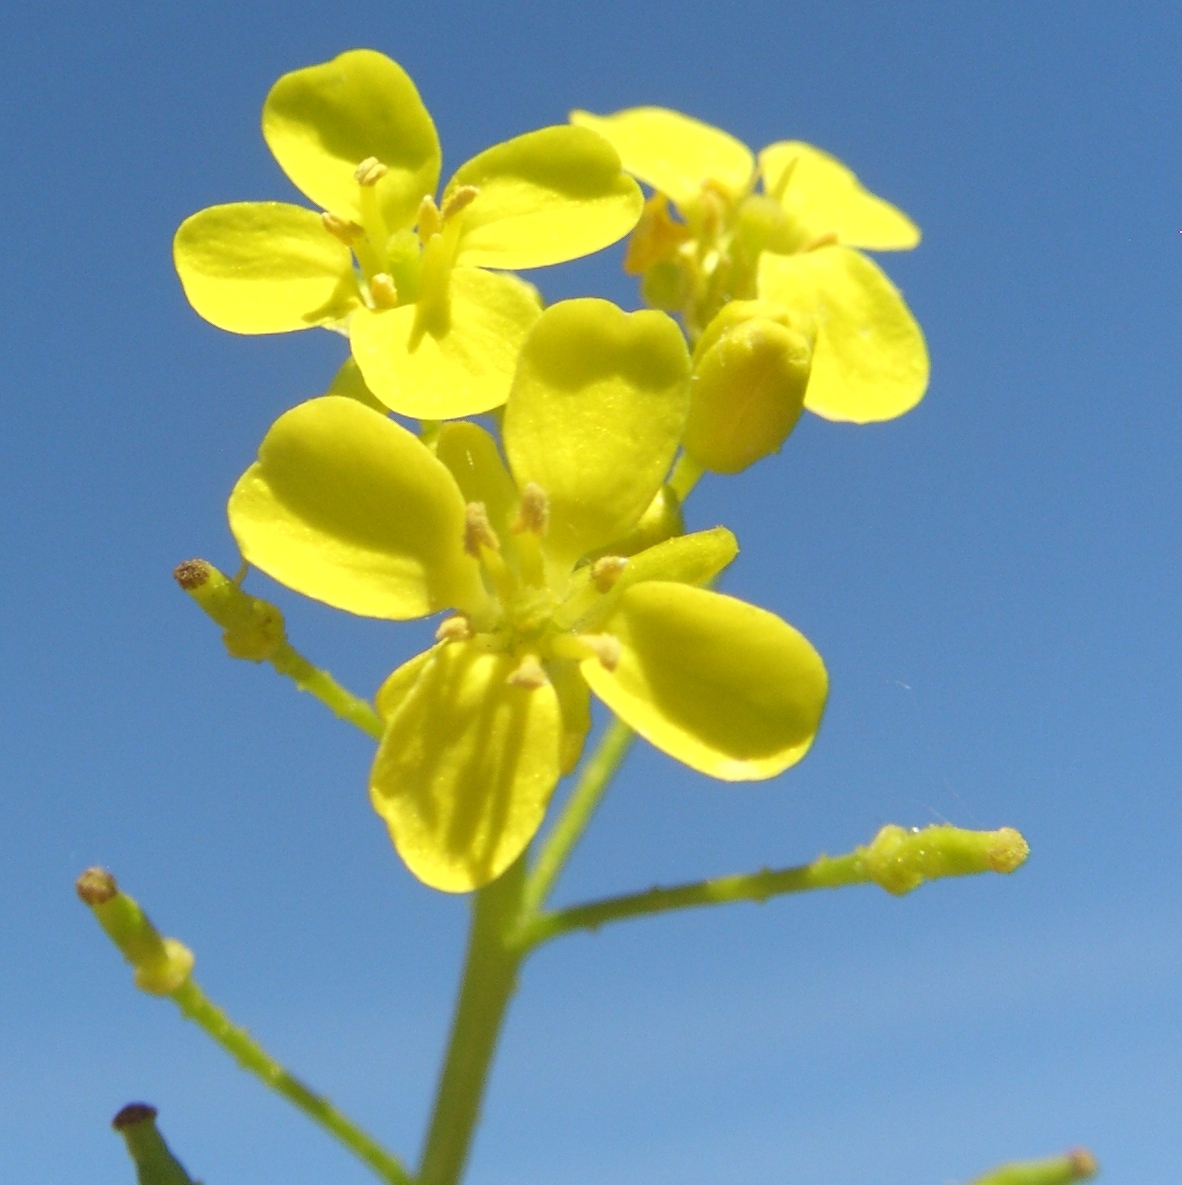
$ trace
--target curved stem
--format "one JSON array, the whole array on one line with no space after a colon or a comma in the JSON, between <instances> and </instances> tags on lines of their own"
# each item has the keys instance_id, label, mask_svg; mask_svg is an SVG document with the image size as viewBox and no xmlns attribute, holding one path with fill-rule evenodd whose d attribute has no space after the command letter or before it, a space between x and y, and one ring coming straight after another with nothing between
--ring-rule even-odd
<instances>
[{"instance_id":1,"label":"curved stem","mask_svg":"<svg viewBox=\"0 0 1182 1185\"><path fill-rule=\"evenodd\" d=\"M582 835L634 739L635 733L618 718L614 718L599 741L597 749L587 761L578 783L560 816L544 841L536 863L526 882L522 897L521 921L524 925L544 904L557 879Z\"/></svg>"}]
</instances>

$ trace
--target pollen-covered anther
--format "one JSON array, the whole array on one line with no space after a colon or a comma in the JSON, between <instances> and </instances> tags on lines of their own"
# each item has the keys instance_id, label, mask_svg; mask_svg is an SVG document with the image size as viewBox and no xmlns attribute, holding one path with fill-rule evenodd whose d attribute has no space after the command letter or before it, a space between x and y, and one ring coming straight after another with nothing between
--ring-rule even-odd
<instances>
[{"instance_id":1,"label":"pollen-covered anther","mask_svg":"<svg viewBox=\"0 0 1182 1185\"><path fill-rule=\"evenodd\" d=\"M422 200L418 211L417 224L419 236L424 243L441 229L442 221L439 209L430 195L425 195Z\"/></svg>"},{"instance_id":2,"label":"pollen-covered anther","mask_svg":"<svg viewBox=\"0 0 1182 1185\"><path fill-rule=\"evenodd\" d=\"M363 228L354 222L328 211L321 213L321 221L326 231L345 245L351 247L364 233Z\"/></svg>"},{"instance_id":3,"label":"pollen-covered anther","mask_svg":"<svg viewBox=\"0 0 1182 1185\"><path fill-rule=\"evenodd\" d=\"M517 667L507 678L507 682L511 685L531 690L535 690L547 684L549 679L537 656L531 653L524 656Z\"/></svg>"},{"instance_id":4,"label":"pollen-covered anther","mask_svg":"<svg viewBox=\"0 0 1182 1185\"><path fill-rule=\"evenodd\" d=\"M481 559L483 548L495 553L499 551L499 541L490 523L485 505L481 502L469 502L465 509L464 549L472 558Z\"/></svg>"},{"instance_id":5,"label":"pollen-covered anther","mask_svg":"<svg viewBox=\"0 0 1182 1185\"><path fill-rule=\"evenodd\" d=\"M375 157L371 156L361 161L357 167L354 175L358 184L363 187L373 187L388 171L388 167Z\"/></svg>"},{"instance_id":6,"label":"pollen-covered anther","mask_svg":"<svg viewBox=\"0 0 1182 1185\"><path fill-rule=\"evenodd\" d=\"M598 660L605 670L610 672L615 670L618 665L621 654L621 644L615 636L608 634L588 634L579 636L579 640L586 645L589 650Z\"/></svg>"},{"instance_id":7,"label":"pollen-covered anther","mask_svg":"<svg viewBox=\"0 0 1182 1185\"><path fill-rule=\"evenodd\" d=\"M599 558L592 563L590 573L592 581L599 592L605 594L613 588L627 565L628 561L624 556L606 555Z\"/></svg>"},{"instance_id":8,"label":"pollen-covered anther","mask_svg":"<svg viewBox=\"0 0 1182 1185\"><path fill-rule=\"evenodd\" d=\"M542 487L533 482L528 482L524 487L517 515L511 526L511 530L516 534L529 533L539 537L543 536L548 528L549 516L549 504L548 497Z\"/></svg>"},{"instance_id":9,"label":"pollen-covered anther","mask_svg":"<svg viewBox=\"0 0 1182 1185\"><path fill-rule=\"evenodd\" d=\"M479 188L471 185L464 185L456 188L445 200L441 213L442 220L446 222L459 213L473 201L479 194Z\"/></svg>"},{"instance_id":10,"label":"pollen-covered anther","mask_svg":"<svg viewBox=\"0 0 1182 1185\"><path fill-rule=\"evenodd\" d=\"M388 273L378 273L369 280L369 291L376 308L395 308L398 304L398 292L393 278Z\"/></svg>"},{"instance_id":11,"label":"pollen-covered anther","mask_svg":"<svg viewBox=\"0 0 1182 1185\"><path fill-rule=\"evenodd\" d=\"M442 621L435 632L435 638L437 642L445 643L467 641L475 635L468 618L462 615L455 615Z\"/></svg>"}]
</instances>

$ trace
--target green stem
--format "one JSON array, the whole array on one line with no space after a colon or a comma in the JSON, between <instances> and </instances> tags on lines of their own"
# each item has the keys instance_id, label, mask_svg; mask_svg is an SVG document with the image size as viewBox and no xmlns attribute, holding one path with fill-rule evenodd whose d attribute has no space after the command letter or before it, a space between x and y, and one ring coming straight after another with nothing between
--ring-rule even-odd
<instances>
[{"instance_id":1,"label":"green stem","mask_svg":"<svg viewBox=\"0 0 1182 1185\"><path fill-rule=\"evenodd\" d=\"M810 865L781 870L727 876L671 887L656 887L640 893L624 895L561 910L538 914L526 921L514 938L527 951L564 934L579 930L595 931L606 923L683 909L743 901L763 902L771 896L863 883L870 879L857 853L835 858L823 857Z\"/></svg>"},{"instance_id":2,"label":"green stem","mask_svg":"<svg viewBox=\"0 0 1182 1185\"><path fill-rule=\"evenodd\" d=\"M585 764L581 776L564 809L545 839L535 866L529 876L522 897L522 919L529 919L542 907L628 751L635 734L627 725L614 717L599 742L598 747Z\"/></svg>"},{"instance_id":3,"label":"green stem","mask_svg":"<svg viewBox=\"0 0 1182 1185\"><path fill-rule=\"evenodd\" d=\"M326 1098L315 1093L267 1053L247 1031L234 1025L223 1011L208 999L198 985L190 979L170 995L184 1016L196 1024L233 1057L242 1068L252 1073L311 1118L367 1165L382 1179L392 1185L412 1185L412 1179L397 1159L345 1116Z\"/></svg>"},{"instance_id":4,"label":"green stem","mask_svg":"<svg viewBox=\"0 0 1182 1185\"><path fill-rule=\"evenodd\" d=\"M369 702L353 694L338 683L328 671L316 667L285 642L268 658L276 671L292 679L301 690L310 693L328 707L336 715L380 742L384 732L384 724Z\"/></svg>"},{"instance_id":5,"label":"green stem","mask_svg":"<svg viewBox=\"0 0 1182 1185\"><path fill-rule=\"evenodd\" d=\"M481 1105L502 1022L516 985L518 970L525 953L512 947L507 940L520 915L522 893L525 883L526 860L524 856L501 877L476 894L461 990L416 1185L456 1185L460 1181L479 1119Z\"/></svg>"},{"instance_id":6,"label":"green stem","mask_svg":"<svg viewBox=\"0 0 1182 1185\"><path fill-rule=\"evenodd\" d=\"M1023 836L1009 827L993 831L972 831L941 825L910 831L892 824L882 828L870 844L838 857L823 855L808 865L721 877L672 887L661 887L550 912L526 914L511 941L524 953L567 932L596 929L607 923L683 909L746 901L762 902L773 896L873 882L894 895L904 895L929 880L988 872L1011 873L1023 864L1029 851Z\"/></svg>"}]
</instances>

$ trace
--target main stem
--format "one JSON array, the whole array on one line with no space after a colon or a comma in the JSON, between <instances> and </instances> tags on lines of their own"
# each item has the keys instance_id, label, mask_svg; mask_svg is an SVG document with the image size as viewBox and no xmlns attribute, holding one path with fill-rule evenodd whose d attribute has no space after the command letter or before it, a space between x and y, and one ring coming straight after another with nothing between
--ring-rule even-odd
<instances>
[{"instance_id":1,"label":"main stem","mask_svg":"<svg viewBox=\"0 0 1182 1185\"><path fill-rule=\"evenodd\" d=\"M525 952L512 947L508 940L518 924L526 872L525 855L502 876L477 893L460 994L416 1185L458 1185L468 1158L499 1033L508 1004L517 985L517 973Z\"/></svg>"}]
</instances>

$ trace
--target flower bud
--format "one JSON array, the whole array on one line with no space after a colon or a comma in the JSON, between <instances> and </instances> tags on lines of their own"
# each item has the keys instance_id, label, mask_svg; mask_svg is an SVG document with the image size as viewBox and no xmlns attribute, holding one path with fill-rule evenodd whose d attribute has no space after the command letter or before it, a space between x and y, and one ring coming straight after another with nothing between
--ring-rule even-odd
<instances>
[{"instance_id":1,"label":"flower bud","mask_svg":"<svg viewBox=\"0 0 1182 1185\"><path fill-rule=\"evenodd\" d=\"M778 451L801 415L812 362L812 328L794 319L787 309L743 301L728 304L706 330L696 352L691 388L691 404L684 441L686 452L706 469L725 474L737 473L768 454Z\"/></svg>"}]
</instances>

